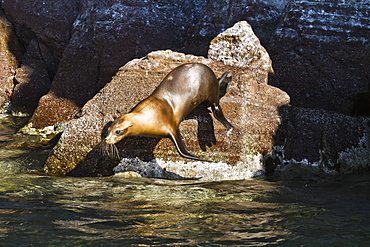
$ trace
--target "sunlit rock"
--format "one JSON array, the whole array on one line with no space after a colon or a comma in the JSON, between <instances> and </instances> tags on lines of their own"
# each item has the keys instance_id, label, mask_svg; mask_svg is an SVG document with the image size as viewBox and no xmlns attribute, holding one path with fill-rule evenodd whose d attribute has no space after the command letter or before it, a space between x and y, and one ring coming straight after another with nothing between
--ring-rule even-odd
<instances>
[{"instance_id":1,"label":"sunlit rock","mask_svg":"<svg viewBox=\"0 0 370 247\"><path fill-rule=\"evenodd\" d=\"M227 66L221 62L201 57L174 52L168 50L152 52L142 59L135 59L123 66L111 82L104 87L96 96L83 107L81 117L70 122L66 130L48 160L45 170L48 174L93 175L92 176L113 174L113 167L120 162L113 162L99 153L96 146L106 134L106 126L115 117L127 112L152 92L168 72L179 65L190 62L199 62L210 66L219 78L226 71L233 71L233 80L226 95L220 101L225 115L236 128L228 132L206 109L199 108L180 124L180 128L184 141L190 150L200 157L214 161L215 163L196 162L184 159L179 156L172 142L168 139L158 139L139 137L126 138L117 144L120 154L123 159L117 171L123 171L136 170L141 176L180 179L204 179L208 180L245 179L261 174L263 170L262 155L271 151L273 140L273 136L280 123L280 117L278 113L278 107L289 103L289 98L287 94L278 89L259 82L253 69ZM137 165L133 165L126 159L131 159Z\"/></svg>"}]
</instances>

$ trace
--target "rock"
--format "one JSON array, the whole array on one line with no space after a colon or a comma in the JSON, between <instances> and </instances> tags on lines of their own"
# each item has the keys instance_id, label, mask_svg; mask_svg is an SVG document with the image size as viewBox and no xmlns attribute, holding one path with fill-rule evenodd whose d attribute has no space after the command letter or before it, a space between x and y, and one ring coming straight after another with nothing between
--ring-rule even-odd
<instances>
[{"instance_id":1,"label":"rock","mask_svg":"<svg viewBox=\"0 0 370 247\"><path fill-rule=\"evenodd\" d=\"M196 2L190 0L173 2L166 4L155 1L136 2L118 1L108 1L86 0L81 2L80 13L74 23L70 41L65 50L49 93L40 100L39 105L30 121L35 128L44 128L47 124L53 125L61 119L66 120L72 119L73 115L107 83L120 67L135 57L141 57L153 50L170 48L175 49L180 49L184 43L187 27L197 15ZM41 114L47 112L54 112L57 107L62 110L57 114Z\"/></svg>"},{"instance_id":2,"label":"rock","mask_svg":"<svg viewBox=\"0 0 370 247\"><path fill-rule=\"evenodd\" d=\"M367 0L333 2L329 0L322 1L310 0L303 1L292 1L284 17L273 38L268 49L272 59L276 75L275 80L271 80L271 84L280 88L288 93L291 97L291 103L296 106L334 111L345 114L356 114L360 112L370 115L370 107L366 100L362 101L357 100L359 94L365 94L370 92L370 58L370 26L369 17L370 6ZM368 108L364 112L361 108Z\"/></svg>"},{"instance_id":3,"label":"rock","mask_svg":"<svg viewBox=\"0 0 370 247\"><path fill-rule=\"evenodd\" d=\"M275 31L284 12L286 5L290 2L287 0L276 0L272 1L260 0L254 1L215 0L211 1L204 1L201 8L202 12L201 18L197 20L195 24L189 27L184 47L181 51L192 54L206 56L208 51L208 45L214 37L236 23L243 20L247 21L253 27L254 31L265 47L267 47L272 36Z\"/></svg>"},{"instance_id":4,"label":"rock","mask_svg":"<svg viewBox=\"0 0 370 247\"><path fill-rule=\"evenodd\" d=\"M245 20L237 23L232 27L223 32L218 35L211 41L208 53L208 58L221 61L226 65L244 68L248 68L255 71L256 73L260 72L263 76L257 80L262 83L266 83L268 72L273 72L270 56L262 45L261 45L259 40L255 35L250 25Z\"/></svg>"},{"instance_id":5,"label":"rock","mask_svg":"<svg viewBox=\"0 0 370 247\"><path fill-rule=\"evenodd\" d=\"M21 66L16 70L15 81L15 85L13 94L12 99L12 106L11 110L13 116L27 116L33 113L37 106L40 98L49 91L51 83L46 64L42 57L40 52L40 48L41 44L38 44L36 40L32 40L27 48L27 52L25 53L23 57Z\"/></svg>"},{"instance_id":6,"label":"rock","mask_svg":"<svg viewBox=\"0 0 370 247\"><path fill-rule=\"evenodd\" d=\"M38 44L42 44L46 47L40 49L42 56L48 65L49 71L51 74L55 74L57 68L58 62L61 58L71 36L72 25L77 16L79 8L79 0L58 0L50 2L39 0L20 0L16 1L10 0L3 0L1 6L10 22L14 25L17 35L27 47L31 42L33 40L37 40Z\"/></svg>"},{"instance_id":7,"label":"rock","mask_svg":"<svg viewBox=\"0 0 370 247\"><path fill-rule=\"evenodd\" d=\"M136 172L143 176L169 178L198 179L202 177L207 180L238 179L249 178L262 172L262 155L271 151L273 135L280 122L278 107L289 102L289 97L279 89L257 82L252 69L227 66L220 62L205 58L168 51L156 51L148 54L145 58L133 60L123 66L113 79L90 101L82 109L82 116L75 120L71 121L48 159L45 169L47 174L88 176L107 175L112 174L112 169L118 163L110 161L99 153L97 146L106 132L107 125L113 118L127 112L141 100L149 95L165 76L169 72L178 65L189 62L201 62L212 68L218 77L224 72L230 70L233 74L233 80L226 95L221 99L221 105L226 116L237 129L229 132L217 121L213 121L209 112L203 108L199 108L185 120L181 123L180 130L188 148L201 157L215 161L211 164L183 159L178 154L172 142L168 139L159 139L139 137L126 138L117 145L121 157L125 158L116 171L127 171L136 167ZM135 161L138 166L129 165L125 159L136 159L140 159Z\"/></svg>"},{"instance_id":8,"label":"rock","mask_svg":"<svg viewBox=\"0 0 370 247\"><path fill-rule=\"evenodd\" d=\"M210 1L203 0L167 1L148 0L143 2L135 2L123 0L115 1L81 0L53 1L52 2L23 0L3 0L2 7L15 28L16 32L26 49L25 57L18 57L22 64L18 73L22 80L23 86L19 85L15 92L14 111L32 113L38 102L36 111L30 121L30 126L40 129L53 125L58 121L66 121L72 119L74 114L106 84L121 66L134 58L145 56L150 51L161 49L169 49L206 56L210 40L235 22L245 19L252 23L266 45L285 7L287 0L271 1L262 0L245 2L220 0ZM49 89L49 93L36 102ZM35 81L40 81L40 85L35 85ZM60 108L60 112L55 112L55 108Z\"/></svg>"},{"instance_id":9,"label":"rock","mask_svg":"<svg viewBox=\"0 0 370 247\"><path fill-rule=\"evenodd\" d=\"M352 117L330 111L310 109L290 106L285 106L280 108L279 112L283 120L276 133L274 142L275 144L273 153L264 157L266 166L268 170L274 170L276 167L280 177L289 170L303 165L303 167L313 167L327 173L348 173L370 167L370 119L361 117ZM298 174L294 171L294 176L302 176L305 174ZM291 173L289 179L293 179Z\"/></svg>"},{"instance_id":10,"label":"rock","mask_svg":"<svg viewBox=\"0 0 370 247\"><path fill-rule=\"evenodd\" d=\"M19 41L15 35L13 27L10 22L6 18L4 13L0 8L0 113L2 113L4 106L10 102L10 98L14 85L14 78L16 69L18 66L17 58L22 52L22 48ZM8 91L9 95L5 92Z\"/></svg>"},{"instance_id":11,"label":"rock","mask_svg":"<svg viewBox=\"0 0 370 247\"><path fill-rule=\"evenodd\" d=\"M207 128L210 116L206 114L197 117L203 131L199 133L201 146L204 150L209 140L217 139L218 143L202 155L216 160L218 166L226 169L223 175L238 170L233 168L249 160L256 165L251 172L259 170L262 165L259 159L273 148L271 139L280 117L284 116L284 123L279 127L275 138L277 144L273 149L284 151L283 165L296 160L344 172L357 169L350 166L362 167L366 158L353 159L367 156L367 149L359 138L366 128L361 125L362 118L349 118L329 111L358 116L370 116L369 97L370 93L369 58L369 4L367 0L346 1L316 0L295 1L281 0L272 1L260 0L253 1L205 0L166 1L148 0L143 2L82 0L49 1L33 0L2 0L0 10L1 44L0 51L0 106L10 101L3 91L18 83L13 94L13 110L20 112L32 112L37 104L37 99L48 91L38 102L38 106L25 130L44 130L46 137L61 123L72 120L49 160L46 170L51 174L98 175L110 174L115 163L100 156L94 148L100 140L101 130L114 116L128 111L139 100L147 96L172 67L186 61L205 61L215 70L218 76L227 69L234 71L234 79L229 92L221 101L225 106L225 114L241 126L242 133L230 133L248 144L241 153L243 157L230 158L227 148L241 150L242 145L230 143L222 128L216 120L214 133ZM168 176L177 175L184 178L204 177L205 166L183 161L184 172L168 167L165 158L180 160L171 142L164 140L133 138L120 145L125 158L139 157L153 165L147 167L147 176ZM150 53L150 61L136 60L122 67L133 58L142 57L153 50L168 49L199 55L207 55L209 41L239 20L247 20L272 55L275 73L269 83L291 94L293 107L276 109L288 102L288 96L279 90L266 84L267 68L271 68L271 62L249 63L261 55L266 56L259 43L247 46L238 47L248 35L241 36L251 28L240 23L215 39L209 53L212 59L231 63L227 66L222 63L172 52ZM340 140L348 136L341 131L331 132L328 128L321 133L317 124L336 125L336 120L341 127L347 120L354 129L350 145L342 141L332 147L315 142L316 135L324 142L331 138L319 136L332 135ZM183 122L181 127L192 151L199 150L193 117ZM133 95L120 95L121 102L113 101L112 97L121 87ZM239 40L231 45L226 39L237 36ZM127 162L121 162L120 170L127 170ZM241 109L246 116L233 111L236 107ZM109 80L112 85L99 92ZM234 31L239 27L238 34L228 35L229 31ZM198 173L192 173L192 166L199 167ZM312 121L300 118L306 115L312 116ZM146 84L133 87L132 81ZM306 142L303 137L312 135L312 140ZM212 171L207 179L217 178ZM237 164L233 166L221 166L221 161L228 165ZM121 66L121 71L111 80ZM318 122L320 115L326 119ZM265 161L274 159L266 156ZM164 63L163 68L156 63ZM298 126L290 131L290 126ZM126 150L128 144L133 146ZM93 168L88 167L90 161Z\"/></svg>"},{"instance_id":12,"label":"rock","mask_svg":"<svg viewBox=\"0 0 370 247\"><path fill-rule=\"evenodd\" d=\"M15 55L20 64L16 71L16 77L14 94L12 100L12 111L16 115L32 114L38 104L40 97L48 92L62 56L71 36L71 30L73 22L77 15L79 0L55 1L25 0L21 1L5 0L0 4L7 17L13 25L18 37L22 41L23 47L23 52Z\"/></svg>"}]
</instances>

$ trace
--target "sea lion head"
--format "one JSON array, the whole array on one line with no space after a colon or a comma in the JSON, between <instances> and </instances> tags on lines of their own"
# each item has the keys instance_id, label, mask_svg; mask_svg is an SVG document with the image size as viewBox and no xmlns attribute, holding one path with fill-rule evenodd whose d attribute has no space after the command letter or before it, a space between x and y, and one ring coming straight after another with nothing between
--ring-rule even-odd
<instances>
[{"instance_id":1,"label":"sea lion head","mask_svg":"<svg viewBox=\"0 0 370 247\"><path fill-rule=\"evenodd\" d=\"M125 115L123 115L116 119L108 129L108 133L104 141L107 144L114 144L118 142L130 134L130 128L133 126L130 120L130 118Z\"/></svg>"}]
</instances>

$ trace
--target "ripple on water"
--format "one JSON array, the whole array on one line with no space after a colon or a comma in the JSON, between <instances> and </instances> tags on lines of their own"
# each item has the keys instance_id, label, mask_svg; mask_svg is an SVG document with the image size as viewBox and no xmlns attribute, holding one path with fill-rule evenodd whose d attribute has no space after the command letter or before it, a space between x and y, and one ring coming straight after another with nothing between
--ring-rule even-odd
<instances>
[{"instance_id":1,"label":"ripple on water","mask_svg":"<svg viewBox=\"0 0 370 247\"><path fill-rule=\"evenodd\" d=\"M0 199L2 207L0 211L0 232L2 239L7 243L40 243L46 245L58 244L69 245L122 245L179 246L185 245L196 246L208 245L217 246L231 245L236 246L263 246L267 245L286 246L298 246L310 243L317 245L350 243L355 244L370 243L370 227L367 220L370 216L368 209L370 199L363 189L369 186L367 179L357 185L355 194L351 187L334 184L324 184L308 186L304 183L291 185L261 181L231 181L217 182L173 181L141 178L127 179L118 177L100 178L85 178L51 177L33 175L5 176L0 181Z\"/></svg>"},{"instance_id":2,"label":"ripple on water","mask_svg":"<svg viewBox=\"0 0 370 247\"><path fill-rule=\"evenodd\" d=\"M0 246L21 246L26 245L53 246L199 246L370 246L370 213L368 209L370 204L370 176L362 174L352 180L348 179L312 183L305 181L290 183L259 181L255 180L208 182L192 180L181 181L160 179L134 178L129 179L116 176L103 178L79 178L43 176L23 173L40 165L40 156L45 154L44 150L32 154L20 149L3 148L14 141L0 142Z\"/></svg>"}]
</instances>

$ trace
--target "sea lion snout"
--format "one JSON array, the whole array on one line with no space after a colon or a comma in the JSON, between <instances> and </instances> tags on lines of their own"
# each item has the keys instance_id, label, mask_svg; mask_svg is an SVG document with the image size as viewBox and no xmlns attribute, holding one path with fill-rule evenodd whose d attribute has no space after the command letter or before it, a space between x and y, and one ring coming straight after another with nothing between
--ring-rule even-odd
<instances>
[{"instance_id":1,"label":"sea lion snout","mask_svg":"<svg viewBox=\"0 0 370 247\"><path fill-rule=\"evenodd\" d=\"M114 144L118 142L126 136L124 134L128 131L126 130L117 130L115 131L110 131L106 137L102 140L107 144Z\"/></svg>"},{"instance_id":2,"label":"sea lion snout","mask_svg":"<svg viewBox=\"0 0 370 247\"><path fill-rule=\"evenodd\" d=\"M113 142L111 138L107 138L107 137L103 139L103 142L107 144L115 144L114 140Z\"/></svg>"},{"instance_id":3,"label":"sea lion snout","mask_svg":"<svg viewBox=\"0 0 370 247\"><path fill-rule=\"evenodd\" d=\"M125 114L114 121L111 126L108 127L108 133L106 137L102 140L107 144L114 144L118 142L122 139L130 134L129 129L134 125L132 125L130 120L132 114Z\"/></svg>"}]
</instances>

